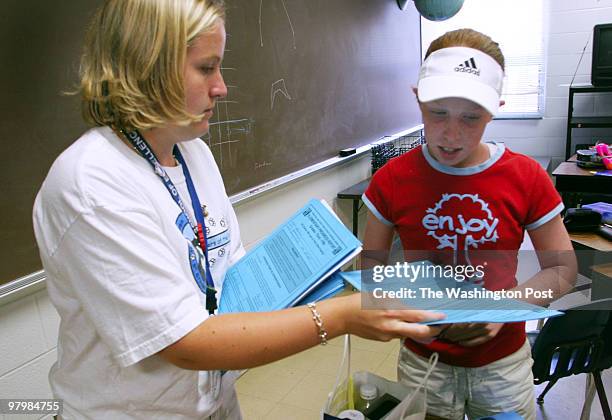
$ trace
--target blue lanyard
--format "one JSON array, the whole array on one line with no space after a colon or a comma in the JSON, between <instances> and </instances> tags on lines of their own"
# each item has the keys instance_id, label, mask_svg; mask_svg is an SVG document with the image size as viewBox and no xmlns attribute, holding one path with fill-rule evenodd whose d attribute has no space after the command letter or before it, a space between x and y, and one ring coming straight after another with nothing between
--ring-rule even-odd
<instances>
[{"instance_id":1,"label":"blue lanyard","mask_svg":"<svg viewBox=\"0 0 612 420\"><path fill-rule=\"evenodd\" d=\"M203 251L205 259L205 275L206 283L204 286L196 277L196 282L201 291L206 295L206 308L211 316L217 308L216 289L212 278L208 256L205 220L201 205L186 163L180 151L176 145L174 146L173 153L181 165L186 181L197 225L194 225L188 216L183 202L179 194L177 189L158 160L147 141L144 138L137 130L127 132L122 129L119 129L142 157L146 159L152 167L155 173L162 181L175 202L179 207L184 216L188 221L196 237L197 246Z\"/></svg>"}]
</instances>

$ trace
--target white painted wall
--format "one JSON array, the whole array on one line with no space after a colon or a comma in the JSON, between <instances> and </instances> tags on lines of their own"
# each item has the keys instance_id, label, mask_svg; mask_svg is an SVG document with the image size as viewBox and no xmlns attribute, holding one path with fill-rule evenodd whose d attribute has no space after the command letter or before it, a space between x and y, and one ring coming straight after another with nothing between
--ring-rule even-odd
<instances>
[{"instance_id":1,"label":"white painted wall","mask_svg":"<svg viewBox=\"0 0 612 420\"><path fill-rule=\"evenodd\" d=\"M565 155L568 96L569 85L575 73L574 83L590 83L590 78L592 55L592 34L594 25L602 23L612 23L612 0L546 0L547 36L546 104L544 118L537 120L494 120L485 131L485 138L505 142L512 150L532 156L559 158ZM574 116L612 115L612 94L582 94L574 96ZM609 140L611 130L601 129L574 129L572 135L573 143L593 143L597 139ZM588 45L581 60L582 51L588 41Z\"/></svg>"},{"instance_id":2,"label":"white painted wall","mask_svg":"<svg viewBox=\"0 0 612 420\"><path fill-rule=\"evenodd\" d=\"M56 353L57 332L59 324L59 318L49 299L45 290L11 303L0 308L0 398L52 398L47 377L50 368L57 358ZM16 416L0 415L0 419L37 418L41 416L14 415Z\"/></svg>"},{"instance_id":3,"label":"white painted wall","mask_svg":"<svg viewBox=\"0 0 612 420\"><path fill-rule=\"evenodd\" d=\"M549 0L548 69L547 73L546 116L540 120L519 121L515 120L501 120L492 122L484 135L488 139L504 140L514 150L534 156L564 156L567 104L567 86L561 86L569 83L575 70L585 43L591 37L593 24L612 22L612 0ZM58 317L44 290L0 308L0 398L16 397L49 398L50 394L47 378L47 373L56 356ZM327 170L261 196L236 208L242 231L242 239L248 248L267 234L275 226L312 197L324 198L334 205L342 219L350 226L351 206L349 202L338 202L335 198L337 192L366 178L369 173L369 162L367 158ZM593 113L604 113L612 107L611 95L600 95L576 100L576 110L587 115ZM576 82L588 82L590 78L591 48L589 44L577 73ZM574 136L592 139L593 130L577 130ZM20 416L14 418L23 419L27 417Z\"/></svg>"}]
</instances>

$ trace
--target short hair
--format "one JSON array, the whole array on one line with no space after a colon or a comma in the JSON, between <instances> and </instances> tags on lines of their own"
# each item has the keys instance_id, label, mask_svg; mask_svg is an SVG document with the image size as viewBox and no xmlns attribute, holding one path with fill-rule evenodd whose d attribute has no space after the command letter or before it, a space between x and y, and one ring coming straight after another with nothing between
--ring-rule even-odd
<instances>
[{"instance_id":1,"label":"short hair","mask_svg":"<svg viewBox=\"0 0 612 420\"><path fill-rule=\"evenodd\" d=\"M466 47L479 50L493 58L501 67L505 71L505 60L498 43L492 40L489 36L469 28L464 28L447 32L433 41L426 52L425 59L433 52L444 48L455 47Z\"/></svg>"},{"instance_id":2,"label":"short hair","mask_svg":"<svg viewBox=\"0 0 612 420\"><path fill-rule=\"evenodd\" d=\"M83 116L86 121L97 126L106 125L128 129L150 129L170 123L186 125L202 117L186 112L183 74L188 46L201 34L211 31L221 22L225 22L225 9L222 0L106 0L95 14L88 27L80 64L80 89Z\"/></svg>"}]
</instances>

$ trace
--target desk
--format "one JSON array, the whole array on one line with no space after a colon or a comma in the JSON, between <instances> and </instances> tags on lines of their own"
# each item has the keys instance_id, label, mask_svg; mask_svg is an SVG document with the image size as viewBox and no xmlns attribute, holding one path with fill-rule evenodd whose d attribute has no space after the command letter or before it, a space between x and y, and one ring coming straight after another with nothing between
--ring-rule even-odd
<instances>
[{"instance_id":1,"label":"desk","mask_svg":"<svg viewBox=\"0 0 612 420\"><path fill-rule=\"evenodd\" d=\"M612 262L602 264L592 267L592 289L591 300L594 301L612 297Z\"/></svg>"},{"instance_id":2,"label":"desk","mask_svg":"<svg viewBox=\"0 0 612 420\"><path fill-rule=\"evenodd\" d=\"M356 238L358 235L358 213L360 209L360 205L361 197L365 191L370 182L370 178L365 180L346 189L342 191L337 194L337 198L342 199L349 199L353 201L352 206L352 231Z\"/></svg>"},{"instance_id":3,"label":"desk","mask_svg":"<svg viewBox=\"0 0 612 420\"><path fill-rule=\"evenodd\" d=\"M612 265L611 261L612 255L612 242L594 233L571 233L570 238L577 254L578 264L578 272L592 279L592 292L591 299L595 300L612 296ZM575 207L578 202L577 196L582 193L589 193L612 194L612 177L600 176L594 176L593 171L578 167L573 156L569 161L561 163L552 173L556 178L556 188L563 197L566 207Z\"/></svg>"},{"instance_id":4,"label":"desk","mask_svg":"<svg viewBox=\"0 0 612 420\"><path fill-rule=\"evenodd\" d=\"M552 173L556 180L556 188L563 197L567 207L574 207L574 203L576 199L575 195L582 193L589 193L612 194L612 177L604 176L595 176L592 170L587 170L579 167L572 161L567 161L561 163Z\"/></svg>"},{"instance_id":5,"label":"desk","mask_svg":"<svg viewBox=\"0 0 612 420\"><path fill-rule=\"evenodd\" d=\"M612 251L612 241L607 240L606 238L602 237L595 233L587 232L583 232L579 233L573 233L569 234L572 244L576 250L592 250L608 252Z\"/></svg>"},{"instance_id":6,"label":"desk","mask_svg":"<svg viewBox=\"0 0 612 420\"><path fill-rule=\"evenodd\" d=\"M584 233L573 233L569 234L573 246L577 253L578 265L578 272L591 279L591 301L603 299L612 297L612 242L594 233L582 232ZM576 290L581 290L588 287L576 287Z\"/></svg>"}]
</instances>

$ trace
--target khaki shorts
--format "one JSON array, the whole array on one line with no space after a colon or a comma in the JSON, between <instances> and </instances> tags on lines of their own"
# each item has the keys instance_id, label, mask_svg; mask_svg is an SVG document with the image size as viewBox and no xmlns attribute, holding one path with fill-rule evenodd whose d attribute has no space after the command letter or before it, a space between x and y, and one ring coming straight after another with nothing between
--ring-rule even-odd
<instances>
[{"instance_id":1,"label":"khaki shorts","mask_svg":"<svg viewBox=\"0 0 612 420\"><path fill-rule=\"evenodd\" d=\"M522 347L513 354L485 366L474 368L457 367L439 362L428 379L428 413L446 419L463 420L465 415L472 419L505 412L516 412L528 420L535 420L536 416L531 353L529 344L526 340ZM398 362L398 380L410 388L417 388L428 368L428 359L421 357L402 345Z\"/></svg>"}]
</instances>

